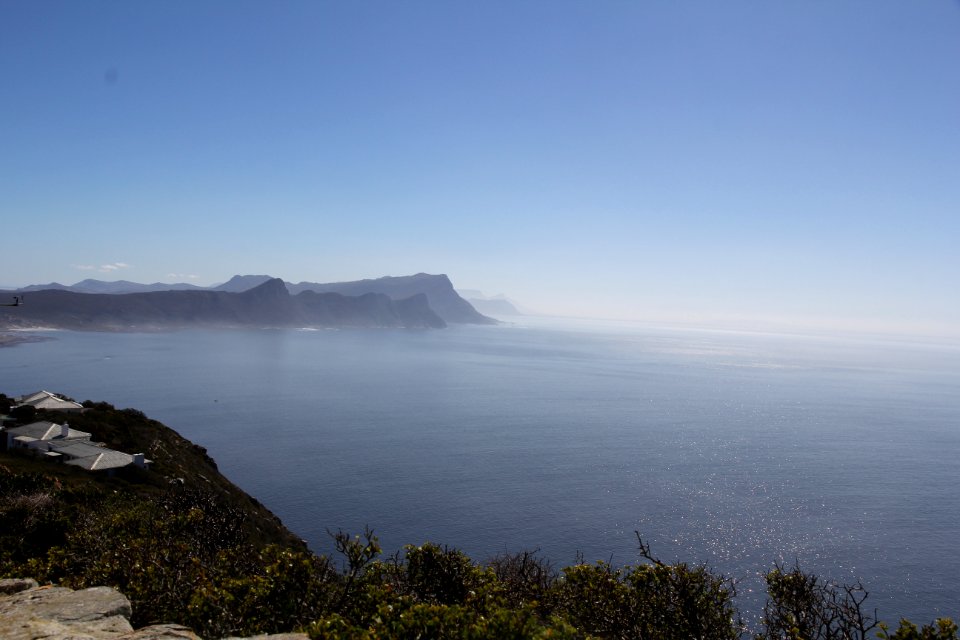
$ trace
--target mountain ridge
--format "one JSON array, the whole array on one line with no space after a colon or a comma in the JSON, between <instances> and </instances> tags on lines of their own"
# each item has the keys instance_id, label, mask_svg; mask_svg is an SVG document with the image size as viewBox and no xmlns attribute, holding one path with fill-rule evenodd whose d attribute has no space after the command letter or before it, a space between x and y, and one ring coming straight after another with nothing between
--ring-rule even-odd
<instances>
[{"instance_id":1,"label":"mountain ridge","mask_svg":"<svg viewBox=\"0 0 960 640\"><path fill-rule=\"evenodd\" d=\"M29 328L39 326L61 329L102 331L165 330L195 327L220 328L267 327L443 328L447 325L428 305L424 295L396 301L381 293L354 297L333 293L318 295L314 293L292 296L281 279L271 279L258 286L239 293L225 291L201 290L162 291L118 294L94 294L53 289L32 292L21 306L0 308L0 328Z\"/></svg>"},{"instance_id":2,"label":"mountain ridge","mask_svg":"<svg viewBox=\"0 0 960 640\"><path fill-rule=\"evenodd\" d=\"M445 323L482 324L496 324L496 320L480 313L473 305L458 294L448 276L444 274L433 275L421 272L410 276L385 276L380 278L328 283L302 281L298 283L283 282L288 292L294 296L309 291L322 294L333 293L355 298L370 294L385 295L395 303L423 294L428 306ZM17 289L11 293L37 293L41 291L64 291L73 293L123 295L177 291L243 293L278 278L267 275L235 275L227 282L209 287L201 287L186 283L169 284L155 283L148 285L123 280L110 282L88 278L73 285L64 285L55 282L48 285L31 285ZM326 302L337 307L337 314L329 310L320 314L328 317L343 316L346 311L345 303L326 297ZM422 302L408 303L400 305L405 313L415 313ZM370 300L360 304L373 313L375 305ZM307 304L316 310L319 303L311 299Z\"/></svg>"},{"instance_id":3,"label":"mountain ridge","mask_svg":"<svg viewBox=\"0 0 960 640\"><path fill-rule=\"evenodd\" d=\"M329 292L347 295L356 295L364 293L377 293L384 294L395 300L407 298L416 293L422 293L426 296L430 306L445 322L452 323L485 324L496 324L496 320L483 315L457 293L447 274L427 274L422 272L411 276L385 276L380 278L331 283L301 282L287 285L292 294L308 290L319 292Z\"/></svg>"}]
</instances>

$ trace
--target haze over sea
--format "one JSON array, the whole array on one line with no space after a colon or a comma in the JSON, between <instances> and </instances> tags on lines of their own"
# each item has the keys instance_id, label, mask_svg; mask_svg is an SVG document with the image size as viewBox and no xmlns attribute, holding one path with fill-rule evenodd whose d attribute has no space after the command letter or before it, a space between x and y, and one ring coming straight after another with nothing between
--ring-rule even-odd
<instances>
[{"instance_id":1,"label":"haze over sea","mask_svg":"<svg viewBox=\"0 0 960 640\"><path fill-rule=\"evenodd\" d=\"M960 616L960 559L954 551L960 530L960 348L955 344L666 329L626 324L525 318L505 326L456 326L440 331L368 330L312 331L189 331L146 334L53 332L54 340L0 350L0 390L11 395L46 389L142 410L207 448L227 476L261 501L319 552L331 550L326 530L374 528L387 551L429 540L462 548L478 561L499 552L538 548L558 565L572 564L577 553L622 564L636 561L636 529L662 559L704 563L740 579L748 604L762 586L757 576L781 560L841 580L862 579L882 619Z\"/></svg>"}]
</instances>

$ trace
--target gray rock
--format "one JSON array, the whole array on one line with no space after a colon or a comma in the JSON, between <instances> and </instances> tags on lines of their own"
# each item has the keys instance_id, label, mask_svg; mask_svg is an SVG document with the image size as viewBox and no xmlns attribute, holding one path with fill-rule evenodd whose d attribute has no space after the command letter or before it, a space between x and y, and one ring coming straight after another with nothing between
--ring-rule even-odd
<instances>
[{"instance_id":1,"label":"gray rock","mask_svg":"<svg viewBox=\"0 0 960 640\"><path fill-rule=\"evenodd\" d=\"M39 586L37 581L33 579L27 579L16 578L12 579L4 579L0 580L0 595L8 595L34 588Z\"/></svg>"},{"instance_id":2,"label":"gray rock","mask_svg":"<svg viewBox=\"0 0 960 640\"><path fill-rule=\"evenodd\" d=\"M131 614L131 607L128 599L115 590L107 587L98 587L78 591L57 587L42 587L0 597L0 640L111 640L133 631L128 619Z\"/></svg>"},{"instance_id":3,"label":"gray rock","mask_svg":"<svg viewBox=\"0 0 960 640\"><path fill-rule=\"evenodd\" d=\"M161 624L142 628L130 634L121 636L116 640L202 640L190 629L181 625L171 624Z\"/></svg>"},{"instance_id":4,"label":"gray rock","mask_svg":"<svg viewBox=\"0 0 960 640\"><path fill-rule=\"evenodd\" d=\"M0 640L201 640L190 628L175 624L157 624L134 631L129 622L131 607L129 600L116 590L108 587L96 587L77 591L60 587L38 587L36 581L28 579L0 580ZM300 633L258 635L249 640L308 640L308 635Z\"/></svg>"}]
</instances>

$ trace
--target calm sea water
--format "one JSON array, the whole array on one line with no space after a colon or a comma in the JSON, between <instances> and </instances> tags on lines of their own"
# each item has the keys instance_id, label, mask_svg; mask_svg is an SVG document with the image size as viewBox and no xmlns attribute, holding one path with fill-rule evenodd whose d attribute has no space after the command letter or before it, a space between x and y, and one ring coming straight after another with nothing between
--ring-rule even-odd
<instances>
[{"instance_id":1,"label":"calm sea water","mask_svg":"<svg viewBox=\"0 0 960 640\"><path fill-rule=\"evenodd\" d=\"M22 394L42 388L140 409L208 448L225 474L269 507L319 552L331 549L326 530L375 528L386 550L430 540L462 548L477 560L505 551L538 548L558 565L571 564L578 553L623 564L636 561L636 530L662 559L705 563L740 580L748 609L761 586L758 576L780 560L841 580L862 579L883 619L960 616L960 454L960 347L947 345L672 330L526 320L506 327L454 327L440 331L190 331L162 334L53 333L52 341L0 349L0 392Z\"/></svg>"}]
</instances>

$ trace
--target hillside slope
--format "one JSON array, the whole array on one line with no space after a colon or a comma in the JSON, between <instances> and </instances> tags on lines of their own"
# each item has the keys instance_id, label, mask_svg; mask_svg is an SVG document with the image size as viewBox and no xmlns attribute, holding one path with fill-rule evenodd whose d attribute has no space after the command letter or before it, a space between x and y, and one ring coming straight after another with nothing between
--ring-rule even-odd
<instances>
[{"instance_id":1,"label":"hillside slope","mask_svg":"<svg viewBox=\"0 0 960 640\"><path fill-rule=\"evenodd\" d=\"M132 468L122 469L113 477L87 471L71 466L49 462L14 452L0 450L0 469L10 473L39 473L55 479L62 487L82 487L84 492L93 495L108 494L121 489L145 499L155 499L172 491L196 491L238 513L236 524L248 542L258 545L277 544L302 548L304 543L284 527L277 517L220 473L216 464L204 448L191 442L172 429L134 409L118 409L107 403L86 401L86 412L65 414L48 411L37 412L36 419L60 423L69 422L70 428L90 433L94 442L104 443L109 448L130 453L143 453L152 463L148 471Z\"/></svg>"}]
</instances>

